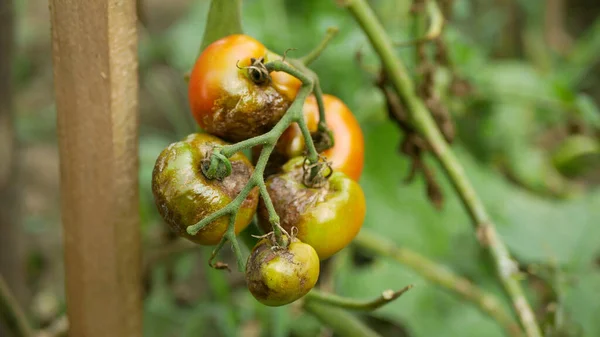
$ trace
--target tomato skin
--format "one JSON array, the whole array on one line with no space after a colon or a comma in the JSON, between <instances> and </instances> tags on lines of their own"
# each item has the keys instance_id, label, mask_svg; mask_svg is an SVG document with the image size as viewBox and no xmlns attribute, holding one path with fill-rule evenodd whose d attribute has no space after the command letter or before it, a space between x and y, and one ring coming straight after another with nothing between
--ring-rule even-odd
<instances>
[{"instance_id":1,"label":"tomato skin","mask_svg":"<svg viewBox=\"0 0 600 337\"><path fill-rule=\"evenodd\" d=\"M344 173L356 181L360 179L364 164L364 139L362 131L358 122L347 106L338 98L324 93L323 98L327 125L334 137L334 146L322 153L332 164L332 168ZM305 148L304 138L298 126L294 124L284 132L277 145L278 153L282 154L289 158L303 155ZM306 101L303 108L304 117L307 123L309 130L313 133L317 131L319 118L318 105L314 96L309 96Z\"/></svg>"},{"instance_id":2,"label":"tomato skin","mask_svg":"<svg viewBox=\"0 0 600 337\"><path fill-rule=\"evenodd\" d=\"M242 153L237 153L230 158L232 169L232 174L221 181L217 180L208 180L201 171L202 162L211 151L214 145L226 145L227 143L216 137L206 134L191 134L183 140L170 145L162 151L157 160L153 171L152 182L152 188L155 202L159 212L165 221L178 235L198 244L207 245L215 245L222 239L230 220L226 215L214 221L203 228L195 235L189 235L186 230L188 226L192 225L216 211L224 207L236 197L249 179L254 169L248 159ZM246 228L254 216L258 202L258 190L254 189L244 201L236 218L235 227L236 234Z\"/></svg>"},{"instance_id":3,"label":"tomato skin","mask_svg":"<svg viewBox=\"0 0 600 337\"><path fill-rule=\"evenodd\" d=\"M366 214L366 203L363 191L359 184L340 171L334 171L324 186L319 188L309 188L302 183L303 171L302 166L303 158L294 158L284 165L283 172L269 177L266 182L268 192L273 202L276 211L280 218L280 225L290 233L293 227L297 227L297 238L315 249L321 260L327 259L348 245L360 231ZM271 226L268 220L268 213L262 199L259 203L258 213L259 225L266 232L271 232Z\"/></svg>"},{"instance_id":4,"label":"tomato skin","mask_svg":"<svg viewBox=\"0 0 600 337\"><path fill-rule=\"evenodd\" d=\"M288 247L274 247L271 238L264 238L256 244L251 253L247 262L246 277L248 289L257 300L267 306L281 306L295 301L307 294L315 285L318 279L320 262L316 252L312 247L293 238Z\"/></svg>"},{"instance_id":5,"label":"tomato skin","mask_svg":"<svg viewBox=\"0 0 600 337\"><path fill-rule=\"evenodd\" d=\"M188 96L192 114L200 126L208 132L230 141L239 141L257 136L270 130L283 115L295 97L301 84L299 80L289 74L280 72L273 72L268 83L258 85L248 78L246 70L237 68L251 65L251 58L257 59L265 56L265 62L281 58L268 50L257 40L245 35L230 35L212 43L201 53L192 70L188 86Z\"/></svg>"}]
</instances>

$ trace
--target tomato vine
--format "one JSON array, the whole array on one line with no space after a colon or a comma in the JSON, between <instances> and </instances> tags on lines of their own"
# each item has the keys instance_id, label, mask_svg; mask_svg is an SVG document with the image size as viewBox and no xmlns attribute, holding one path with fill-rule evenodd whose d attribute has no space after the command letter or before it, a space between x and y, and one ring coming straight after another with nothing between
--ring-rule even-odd
<instances>
[{"instance_id":1,"label":"tomato vine","mask_svg":"<svg viewBox=\"0 0 600 337\"><path fill-rule=\"evenodd\" d=\"M259 145L263 146L254 171L248 182L235 199L226 206L187 228L187 232L192 236L213 221L223 216L229 216L229 225L225 234L212 253L209 263L214 266L213 260L227 241L230 241L237 260L238 268L241 271L245 269L245 262L235 234L235 219L239 209L246 198L254 188L258 188L261 196L265 203L276 240L279 245L285 246L282 236L284 232L280 225L280 219L275 210L264 181L264 172L270 156L283 132L293 123L297 123L305 140L308 161L312 164L317 164L320 159L304 117L302 109L305 101L311 93L315 95L319 111L319 124L321 129L326 129L324 106L321 90L317 75L306 67L305 63L301 61L310 62L316 58L324 49L333 36L337 33L337 29L329 29L322 43L318 46L304 58L298 59L278 60L251 66L246 68L251 79L260 77L252 76L252 72L259 72L263 71L269 74L280 71L291 75L300 80L302 84L294 100L278 123L267 133L229 145L215 147L211 155L210 164L203 171L206 177L210 179L224 179L231 170L223 170L219 167L230 165L228 159L236 153ZM311 170L311 179L315 179L318 172L318 165Z\"/></svg>"}]
</instances>

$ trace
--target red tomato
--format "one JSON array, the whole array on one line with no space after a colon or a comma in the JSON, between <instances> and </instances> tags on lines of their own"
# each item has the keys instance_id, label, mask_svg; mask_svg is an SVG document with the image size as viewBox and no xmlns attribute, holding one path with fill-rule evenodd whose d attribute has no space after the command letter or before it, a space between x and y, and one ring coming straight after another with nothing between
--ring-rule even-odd
<instances>
[{"instance_id":1,"label":"red tomato","mask_svg":"<svg viewBox=\"0 0 600 337\"><path fill-rule=\"evenodd\" d=\"M327 150L322 153L332 164L333 169L344 173L356 181L360 178L364 164L364 138L360 126L352 113L344 103L338 98L334 96L325 94L323 96L327 126L332 131L335 143L333 147ZM298 126L294 124L283 134L277 146L278 152L283 154L290 158L303 155L305 148L304 138ZM310 96L305 103L303 111L309 129L312 133L317 131L319 116L318 108L315 96Z\"/></svg>"},{"instance_id":2,"label":"red tomato","mask_svg":"<svg viewBox=\"0 0 600 337\"><path fill-rule=\"evenodd\" d=\"M263 134L271 129L283 115L295 97L301 84L299 80L289 74L281 72L271 72L271 80L264 83L257 84L250 79L246 67L251 66L251 59L265 58L264 62L282 58L269 51L258 41L246 35L231 35L216 41L208 46L201 54L197 60L190 75L188 95L192 114L200 126L208 132L230 141L239 141Z\"/></svg>"}]
</instances>

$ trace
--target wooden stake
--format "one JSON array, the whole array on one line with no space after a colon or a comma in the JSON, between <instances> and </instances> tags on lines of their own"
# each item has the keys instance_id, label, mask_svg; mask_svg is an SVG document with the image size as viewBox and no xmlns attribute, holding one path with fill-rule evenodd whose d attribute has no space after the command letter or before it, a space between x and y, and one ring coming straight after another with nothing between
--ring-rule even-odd
<instances>
[{"instance_id":1,"label":"wooden stake","mask_svg":"<svg viewBox=\"0 0 600 337\"><path fill-rule=\"evenodd\" d=\"M88 337L141 337L141 280L140 227L138 209L137 153L138 127L137 38L134 0L50 0L53 48L54 78L58 116L58 130L60 154L61 191L66 270L67 311L70 324L69 336Z\"/></svg>"}]
</instances>

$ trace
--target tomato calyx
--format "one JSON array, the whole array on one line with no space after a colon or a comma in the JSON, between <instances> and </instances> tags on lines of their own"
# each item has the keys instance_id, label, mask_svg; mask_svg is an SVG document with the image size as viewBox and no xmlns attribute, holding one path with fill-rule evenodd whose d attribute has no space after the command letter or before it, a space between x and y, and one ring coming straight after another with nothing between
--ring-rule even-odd
<instances>
[{"instance_id":1,"label":"tomato calyx","mask_svg":"<svg viewBox=\"0 0 600 337\"><path fill-rule=\"evenodd\" d=\"M264 57L257 58L250 58L251 65L246 67L239 67L239 59L235 66L239 69L245 69L247 72L247 77L253 82L258 85L268 84L271 80L271 77L269 71L265 65L264 61Z\"/></svg>"},{"instance_id":2,"label":"tomato calyx","mask_svg":"<svg viewBox=\"0 0 600 337\"><path fill-rule=\"evenodd\" d=\"M287 249L291 243L298 241L297 237L298 231L297 227L293 226L290 230L290 232L286 231L278 222L272 225L274 230L275 226L280 232L282 234L278 241L277 234L273 231L271 231L266 234L262 235L252 235L252 237L260 240L265 239L269 241L272 250Z\"/></svg>"},{"instance_id":3,"label":"tomato calyx","mask_svg":"<svg viewBox=\"0 0 600 337\"><path fill-rule=\"evenodd\" d=\"M302 166L302 183L306 186L310 188L321 188L325 186L329 178L333 174L333 170L330 162L326 160L323 156L319 155L319 159L317 162L313 163L310 162L309 158L305 157Z\"/></svg>"},{"instance_id":4,"label":"tomato calyx","mask_svg":"<svg viewBox=\"0 0 600 337\"><path fill-rule=\"evenodd\" d=\"M220 181L232 174L232 167L231 163L228 158L221 153L219 147L213 147L211 151L209 151L205 154L205 158L201 162L201 170L203 174L207 179L212 180L216 179Z\"/></svg>"}]
</instances>

